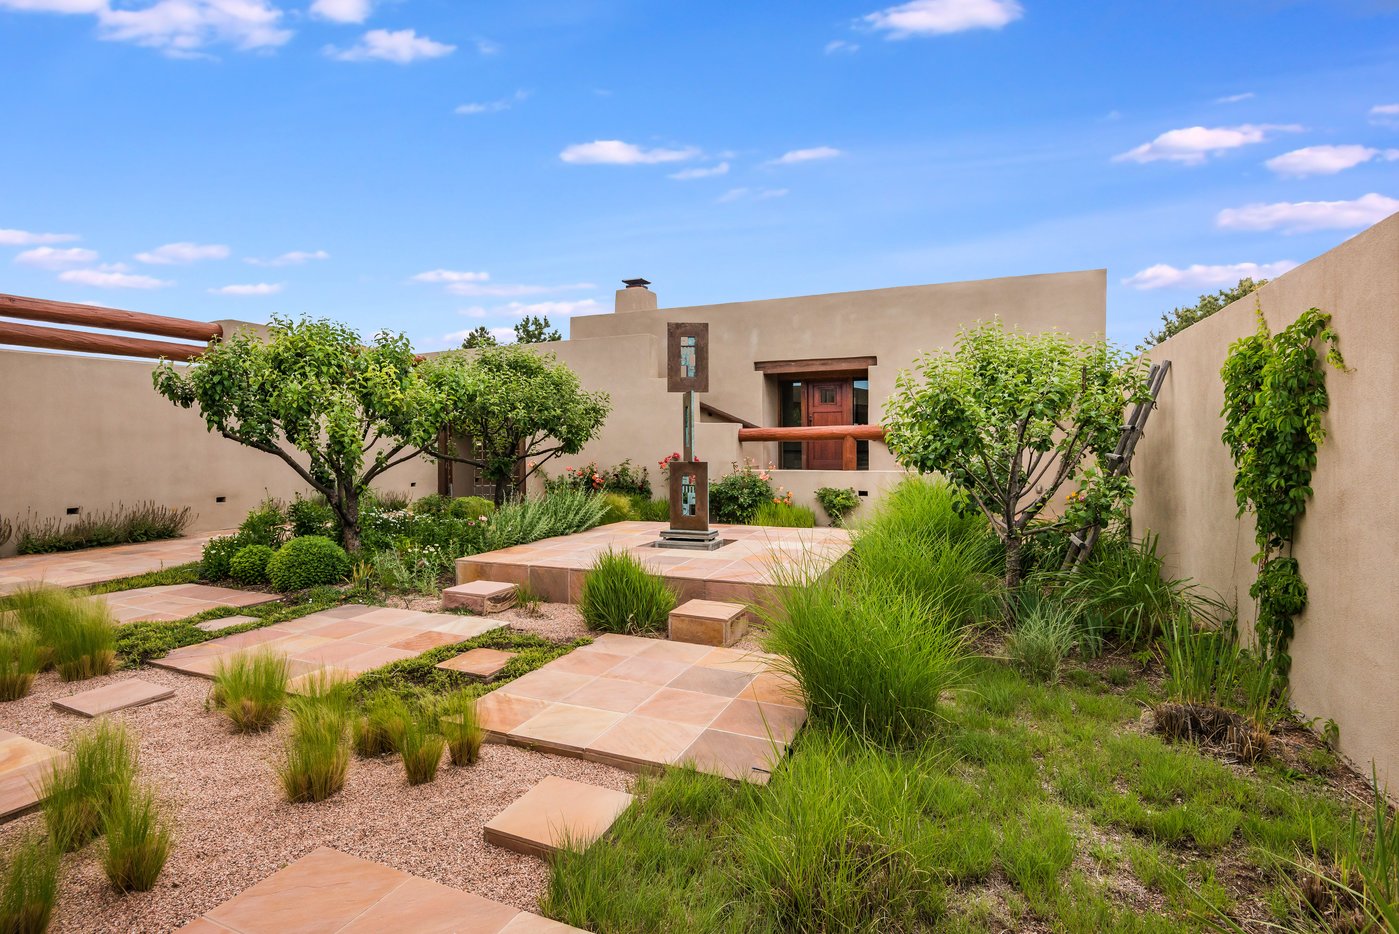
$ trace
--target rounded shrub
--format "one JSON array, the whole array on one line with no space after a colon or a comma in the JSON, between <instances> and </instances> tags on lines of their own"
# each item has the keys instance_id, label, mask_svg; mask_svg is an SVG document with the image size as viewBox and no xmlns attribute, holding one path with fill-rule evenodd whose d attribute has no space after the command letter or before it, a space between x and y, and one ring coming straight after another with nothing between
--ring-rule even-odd
<instances>
[{"instance_id":1,"label":"rounded shrub","mask_svg":"<svg viewBox=\"0 0 1399 934\"><path fill-rule=\"evenodd\" d=\"M604 493L601 498L606 505L607 510L602 521L606 524L629 520L633 518L632 503L629 497L618 493Z\"/></svg>"},{"instance_id":2,"label":"rounded shrub","mask_svg":"<svg viewBox=\"0 0 1399 934\"><path fill-rule=\"evenodd\" d=\"M579 605L588 628L611 633L636 633L661 631L666 626L669 613L676 605L676 595L661 577L647 570L640 560L628 553L609 549L599 555L584 580Z\"/></svg>"},{"instance_id":3,"label":"rounded shrub","mask_svg":"<svg viewBox=\"0 0 1399 934\"><path fill-rule=\"evenodd\" d=\"M328 505L314 500L298 499L289 507L288 514L293 536L298 537L316 535L331 537L337 530L337 518L333 509Z\"/></svg>"},{"instance_id":4,"label":"rounded shrub","mask_svg":"<svg viewBox=\"0 0 1399 934\"><path fill-rule=\"evenodd\" d=\"M409 508L413 515L426 516L442 516L448 511L450 500L441 494L429 494L412 502Z\"/></svg>"},{"instance_id":5,"label":"rounded shrub","mask_svg":"<svg viewBox=\"0 0 1399 934\"><path fill-rule=\"evenodd\" d=\"M246 585L255 585L265 583L268 578L267 566L275 553L272 548L262 545L255 544L242 547L230 560L228 576L238 583Z\"/></svg>"},{"instance_id":6,"label":"rounded shrub","mask_svg":"<svg viewBox=\"0 0 1399 934\"><path fill-rule=\"evenodd\" d=\"M467 520L478 520L483 516L488 518L495 513L495 505L491 501L477 496L468 496L451 500L447 513L453 518Z\"/></svg>"},{"instance_id":7,"label":"rounded shrub","mask_svg":"<svg viewBox=\"0 0 1399 934\"><path fill-rule=\"evenodd\" d=\"M347 552L339 545L327 538L313 535L294 538L278 549L267 564L267 577L273 588L281 592L297 591L320 585L335 583L343 579L349 574L351 562Z\"/></svg>"}]
</instances>

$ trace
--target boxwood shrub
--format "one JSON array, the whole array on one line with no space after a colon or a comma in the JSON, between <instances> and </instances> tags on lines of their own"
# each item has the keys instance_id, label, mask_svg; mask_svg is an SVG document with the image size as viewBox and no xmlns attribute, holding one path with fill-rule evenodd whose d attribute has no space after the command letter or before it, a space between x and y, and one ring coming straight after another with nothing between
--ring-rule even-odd
<instances>
[{"instance_id":1,"label":"boxwood shrub","mask_svg":"<svg viewBox=\"0 0 1399 934\"><path fill-rule=\"evenodd\" d=\"M267 565L267 576L273 588L280 592L299 591L315 586L334 583L344 579L350 571L351 563L349 556L341 546L322 536L310 535L291 539L272 556Z\"/></svg>"},{"instance_id":2,"label":"boxwood shrub","mask_svg":"<svg viewBox=\"0 0 1399 934\"><path fill-rule=\"evenodd\" d=\"M268 578L267 567L275 553L272 548L262 545L254 544L245 546L236 552L229 562L229 577L240 584L255 585L266 583Z\"/></svg>"}]
</instances>

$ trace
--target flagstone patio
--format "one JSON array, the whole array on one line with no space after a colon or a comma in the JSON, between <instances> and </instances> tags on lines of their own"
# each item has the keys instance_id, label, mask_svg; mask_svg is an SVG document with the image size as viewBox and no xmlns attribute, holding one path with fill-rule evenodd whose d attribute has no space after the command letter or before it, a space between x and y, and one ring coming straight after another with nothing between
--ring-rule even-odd
<instances>
[{"instance_id":1,"label":"flagstone patio","mask_svg":"<svg viewBox=\"0 0 1399 934\"><path fill-rule=\"evenodd\" d=\"M243 608L275 602L280 598L274 594L197 584L184 584L147 587L99 595L89 598L106 603L119 624L144 621L162 622L180 620L212 609L230 607ZM222 626L233 625L223 621Z\"/></svg>"},{"instance_id":2,"label":"flagstone patio","mask_svg":"<svg viewBox=\"0 0 1399 934\"><path fill-rule=\"evenodd\" d=\"M462 642L502 625L501 621L409 610L348 604L303 617L177 649L150 664L211 679L219 659L250 650L265 649L283 654L290 660L290 674L295 677L322 670L330 677L351 677L392 662L416 656L435 647Z\"/></svg>"},{"instance_id":3,"label":"flagstone patio","mask_svg":"<svg viewBox=\"0 0 1399 934\"><path fill-rule=\"evenodd\" d=\"M629 521L601 526L592 530L458 559L455 566L458 585L478 580L524 584L547 601L577 603L585 574L599 553L610 548L635 554L676 589L681 601L700 599L757 604L780 581L782 573L804 568L816 574L824 573L850 550L849 532L835 528L800 529L751 526L716 526L722 539L730 543L713 551L653 548L665 523Z\"/></svg>"},{"instance_id":4,"label":"flagstone patio","mask_svg":"<svg viewBox=\"0 0 1399 934\"><path fill-rule=\"evenodd\" d=\"M585 758L638 772L689 762L703 772L763 783L807 716L794 681L775 669L776 655L609 634L483 696L477 703L477 714L490 740Z\"/></svg>"},{"instance_id":5,"label":"flagstone patio","mask_svg":"<svg viewBox=\"0 0 1399 934\"><path fill-rule=\"evenodd\" d=\"M199 934L225 932L248 934L283 934L288 931L351 934L371 934L388 931L411 931L423 934L466 932L473 934L560 934L580 930L527 912L326 847L320 847L180 929Z\"/></svg>"},{"instance_id":6,"label":"flagstone patio","mask_svg":"<svg viewBox=\"0 0 1399 934\"><path fill-rule=\"evenodd\" d=\"M235 530L220 530L198 533L175 539L50 554L17 556L0 558L0 595L10 593L24 586L42 583L60 587L72 587L95 584L151 572L199 560L205 543L212 537L230 534Z\"/></svg>"},{"instance_id":7,"label":"flagstone patio","mask_svg":"<svg viewBox=\"0 0 1399 934\"><path fill-rule=\"evenodd\" d=\"M0 728L0 823L13 818L36 806L39 801L38 784L50 769L54 758L66 755L59 750Z\"/></svg>"}]
</instances>

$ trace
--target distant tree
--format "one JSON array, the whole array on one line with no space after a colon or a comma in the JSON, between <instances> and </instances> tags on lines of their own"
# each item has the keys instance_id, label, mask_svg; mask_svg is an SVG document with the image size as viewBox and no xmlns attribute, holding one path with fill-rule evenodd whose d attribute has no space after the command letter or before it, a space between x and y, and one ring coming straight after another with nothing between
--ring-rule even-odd
<instances>
[{"instance_id":1,"label":"distant tree","mask_svg":"<svg viewBox=\"0 0 1399 934\"><path fill-rule=\"evenodd\" d=\"M525 344L558 341L562 339L559 331L551 329L548 316L540 317L528 315L514 325L514 329L517 343Z\"/></svg>"},{"instance_id":2,"label":"distant tree","mask_svg":"<svg viewBox=\"0 0 1399 934\"><path fill-rule=\"evenodd\" d=\"M469 332L461 345L463 349L473 349L496 346L499 342L483 324Z\"/></svg>"},{"instance_id":3,"label":"distant tree","mask_svg":"<svg viewBox=\"0 0 1399 934\"><path fill-rule=\"evenodd\" d=\"M475 354L446 353L424 361L420 368L427 390L420 396L436 408L418 411L424 428L440 426L451 434L470 438L473 448L465 454L433 443L428 452L435 456L475 466L494 487L496 504L503 502L512 489L519 464L528 464L528 477L555 456L578 453L597 433L612 408L607 393L584 391L576 374L552 354L540 353L514 344L482 348Z\"/></svg>"},{"instance_id":4,"label":"distant tree","mask_svg":"<svg viewBox=\"0 0 1399 934\"><path fill-rule=\"evenodd\" d=\"M1250 278L1242 278L1236 286L1210 294L1201 295L1196 305L1176 308L1161 316L1163 324L1159 331L1149 332L1142 347L1149 347L1160 343L1195 323L1212 315L1226 306L1246 296L1267 283L1267 279L1254 280Z\"/></svg>"},{"instance_id":5,"label":"distant tree","mask_svg":"<svg viewBox=\"0 0 1399 934\"><path fill-rule=\"evenodd\" d=\"M385 471L422 455L427 444L436 439L436 426L423 421L421 413L442 413L442 404L426 397L412 348L405 336L381 333L367 347L354 329L326 320L273 318L267 341L244 330L213 344L186 369L162 360L153 373L154 389L181 408L198 407L210 431L282 459L303 481L324 495L341 522L343 546L352 551L360 547L359 502L372 481Z\"/></svg>"}]
</instances>

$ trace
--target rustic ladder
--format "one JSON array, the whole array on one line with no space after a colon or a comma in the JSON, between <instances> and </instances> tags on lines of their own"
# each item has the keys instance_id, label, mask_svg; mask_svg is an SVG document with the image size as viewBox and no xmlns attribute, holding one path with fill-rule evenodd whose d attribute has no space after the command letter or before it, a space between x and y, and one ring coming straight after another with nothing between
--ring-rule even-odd
<instances>
[{"instance_id":1,"label":"rustic ladder","mask_svg":"<svg viewBox=\"0 0 1399 934\"><path fill-rule=\"evenodd\" d=\"M1135 404L1128 419L1122 427L1118 442L1113 453L1106 456L1108 476L1123 476L1129 474L1135 449L1143 433L1151 411L1156 407L1160 391L1171 366L1170 359L1158 363L1153 363L1147 376L1148 398ZM1102 529L1100 521L1070 534L1068 547L1063 565L1064 570L1075 567L1086 561L1098 539Z\"/></svg>"}]
</instances>

